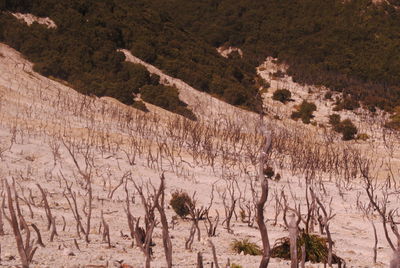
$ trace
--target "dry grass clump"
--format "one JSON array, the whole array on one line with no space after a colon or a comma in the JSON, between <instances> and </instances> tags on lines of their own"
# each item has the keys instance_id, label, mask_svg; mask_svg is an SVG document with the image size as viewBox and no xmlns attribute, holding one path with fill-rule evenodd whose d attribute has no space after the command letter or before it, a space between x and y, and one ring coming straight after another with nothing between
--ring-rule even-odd
<instances>
[{"instance_id":1,"label":"dry grass clump","mask_svg":"<svg viewBox=\"0 0 400 268\"><path fill-rule=\"evenodd\" d=\"M172 193L172 197L170 201L170 204L173 209L177 215L183 218L184 217L188 215L190 211L190 208L195 206L194 205L193 201L191 198L186 192L178 191L174 191L176 192Z\"/></svg>"},{"instance_id":2,"label":"dry grass clump","mask_svg":"<svg viewBox=\"0 0 400 268\"><path fill-rule=\"evenodd\" d=\"M262 255L262 252L259 246L256 244L248 241L248 239L239 240L235 239L232 243L231 246L232 250L236 253L240 254L243 252L244 255L250 255L254 256L258 255Z\"/></svg>"}]
</instances>

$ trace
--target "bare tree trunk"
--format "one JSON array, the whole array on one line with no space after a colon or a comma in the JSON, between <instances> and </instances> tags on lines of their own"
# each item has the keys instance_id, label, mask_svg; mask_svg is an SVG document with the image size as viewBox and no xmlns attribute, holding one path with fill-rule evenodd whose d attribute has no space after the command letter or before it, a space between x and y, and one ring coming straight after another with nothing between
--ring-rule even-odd
<instances>
[{"instance_id":1,"label":"bare tree trunk","mask_svg":"<svg viewBox=\"0 0 400 268\"><path fill-rule=\"evenodd\" d=\"M306 250L305 245L302 245L301 248L302 252L301 261L301 268L305 268L306 254Z\"/></svg>"},{"instance_id":2,"label":"bare tree trunk","mask_svg":"<svg viewBox=\"0 0 400 268\"><path fill-rule=\"evenodd\" d=\"M6 235L5 234L4 230L3 215L3 209L4 209L2 205L0 208L0 236Z\"/></svg>"},{"instance_id":3,"label":"bare tree trunk","mask_svg":"<svg viewBox=\"0 0 400 268\"><path fill-rule=\"evenodd\" d=\"M87 178L88 192L88 206L87 221L85 235L85 239L86 243L90 243L89 238L91 222L92 206L92 198L93 200L92 193L91 177Z\"/></svg>"},{"instance_id":4,"label":"bare tree trunk","mask_svg":"<svg viewBox=\"0 0 400 268\"><path fill-rule=\"evenodd\" d=\"M398 249L392 254L394 254L392 260L390 262L390 268L400 268L400 247L398 247Z\"/></svg>"},{"instance_id":5,"label":"bare tree trunk","mask_svg":"<svg viewBox=\"0 0 400 268\"><path fill-rule=\"evenodd\" d=\"M298 264L297 247L297 240L298 230L298 226L296 222L295 215L291 213L290 218L291 218L289 222L289 230L290 246L291 266L291 268L298 268Z\"/></svg>"},{"instance_id":6,"label":"bare tree trunk","mask_svg":"<svg viewBox=\"0 0 400 268\"><path fill-rule=\"evenodd\" d=\"M54 236L58 236L57 230L56 227L56 220L55 222L56 217L55 216L52 218L51 233L50 238L50 242L53 242Z\"/></svg>"},{"instance_id":7,"label":"bare tree trunk","mask_svg":"<svg viewBox=\"0 0 400 268\"><path fill-rule=\"evenodd\" d=\"M41 234L39 229L35 224L31 224L32 227L35 231L37 235L37 242L41 247L45 247L44 242L43 244Z\"/></svg>"},{"instance_id":8,"label":"bare tree trunk","mask_svg":"<svg viewBox=\"0 0 400 268\"><path fill-rule=\"evenodd\" d=\"M215 264L215 268L219 268L218 260L215 247L212 241L210 240L212 239L209 239L209 243L211 247L213 256L213 259Z\"/></svg>"},{"instance_id":9,"label":"bare tree trunk","mask_svg":"<svg viewBox=\"0 0 400 268\"><path fill-rule=\"evenodd\" d=\"M48 203L47 196L46 192L43 189L40 185L41 184L36 184L40 191L41 192L45 210L47 219L47 230L50 230L51 225L52 221L52 215L50 207Z\"/></svg>"},{"instance_id":10,"label":"bare tree trunk","mask_svg":"<svg viewBox=\"0 0 400 268\"><path fill-rule=\"evenodd\" d=\"M197 264L196 268L202 268L204 267L203 262L202 252L201 254L200 250L197 254Z\"/></svg>"},{"instance_id":11,"label":"bare tree trunk","mask_svg":"<svg viewBox=\"0 0 400 268\"><path fill-rule=\"evenodd\" d=\"M262 240L263 248L263 254L262 259L260 263L259 268L264 268L268 267L269 262L270 258L270 245L268 233L266 225L264 221L264 206L267 201L269 188L268 183L268 179L264 176L263 172L265 161L271 146L271 132L265 129L265 127L262 114L260 115L261 129L264 139L259 158L259 177L261 184L261 196L256 206L257 210L257 222L260 232Z\"/></svg>"},{"instance_id":12,"label":"bare tree trunk","mask_svg":"<svg viewBox=\"0 0 400 268\"><path fill-rule=\"evenodd\" d=\"M373 259L374 265L377 261L377 248L378 240L377 231L374 223L373 220L369 220L371 221L372 228L373 226L374 236L374 245L373 250L374 254Z\"/></svg>"},{"instance_id":13,"label":"bare tree trunk","mask_svg":"<svg viewBox=\"0 0 400 268\"><path fill-rule=\"evenodd\" d=\"M30 239L30 232L29 228L24 220L20 217L21 222L18 224L18 218L14 208L12 196L10 187L6 180L7 199L10 217L6 216L4 209L3 211L4 215L7 220L11 226L16 240L18 252L20 256L22 264L22 268L29 268L29 265L33 258L33 256L37 249L37 247L34 248ZM25 225L24 228L26 233L25 244L20 231L19 224ZM15 194L15 187L14 192Z\"/></svg>"},{"instance_id":14,"label":"bare tree trunk","mask_svg":"<svg viewBox=\"0 0 400 268\"><path fill-rule=\"evenodd\" d=\"M164 250L168 268L172 268L172 244L169 233L168 221L165 212L165 178L163 173L161 176L161 182L159 188L161 202L159 202L157 198L157 200L155 200L155 205L160 215L162 227L163 242Z\"/></svg>"}]
</instances>

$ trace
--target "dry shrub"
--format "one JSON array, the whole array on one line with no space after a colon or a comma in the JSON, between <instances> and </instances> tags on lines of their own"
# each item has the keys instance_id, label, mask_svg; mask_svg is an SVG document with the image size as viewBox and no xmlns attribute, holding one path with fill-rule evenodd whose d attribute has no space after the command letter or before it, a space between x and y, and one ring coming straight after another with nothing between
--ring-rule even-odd
<instances>
[{"instance_id":1,"label":"dry shrub","mask_svg":"<svg viewBox=\"0 0 400 268\"><path fill-rule=\"evenodd\" d=\"M250 255L254 256L258 255L262 255L262 252L259 246L256 244L248 241L248 239L239 240L235 239L232 243L231 246L232 250L236 253L241 254L243 251L244 255Z\"/></svg>"},{"instance_id":2,"label":"dry shrub","mask_svg":"<svg viewBox=\"0 0 400 268\"><path fill-rule=\"evenodd\" d=\"M189 195L185 192L179 191L174 191L176 192L172 193L172 197L170 201L170 204L173 209L178 216L183 217L187 216L189 213L189 208L194 207L194 205L193 201Z\"/></svg>"}]
</instances>

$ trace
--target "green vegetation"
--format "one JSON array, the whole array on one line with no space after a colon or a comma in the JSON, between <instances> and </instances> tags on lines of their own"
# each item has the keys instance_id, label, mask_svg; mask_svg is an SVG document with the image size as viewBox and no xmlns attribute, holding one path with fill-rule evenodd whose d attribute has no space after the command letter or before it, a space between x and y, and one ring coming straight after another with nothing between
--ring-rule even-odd
<instances>
[{"instance_id":1,"label":"green vegetation","mask_svg":"<svg viewBox=\"0 0 400 268\"><path fill-rule=\"evenodd\" d=\"M346 119L342 121L341 122L340 115L336 114L333 114L329 116L329 122L332 126L334 131L335 131L342 134L342 139L345 140L350 140L355 139L355 135L356 135L358 131L356 127L352 122L350 119ZM368 135L364 134L360 134L360 136L358 136L359 139L364 140L368 139Z\"/></svg>"},{"instance_id":2,"label":"green vegetation","mask_svg":"<svg viewBox=\"0 0 400 268\"><path fill-rule=\"evenodd\" d=\"M149 111L146 106L144 102L142 101L134 101L134 104L133 102L132 107L142 111L147 112Z\"/></svg>"},{"instance_id":3,"label":"green vegetation","mask_svg":"<svg viewBox=\"0 0 400 268\"><path fill-rule=\"evenodd\" d=\"M117 48L125 48L142 59L157 66L169 74L183 80L199 90L212 94L231 104L253 110L257 107L256 68L267 56L277 57L279 61L288 64L287 74L293 76L295 82L326 86L332 90L342 92L344 97L337 105L337 109L356 109L361 103L373 112L378 108L390 111L400 104L400 62L398 30L400 26L399 1L383 1L379 4L372 4L371 0L344 1L340 0L315 1L311 0L206 0L198 1L168 0L134 0L75 0L67 1L45 0L2 0L0 4L0 10L7 10L32 13L39 16L48 16L58 24L58 29L49 29L37 24L28 27L5 12L0 14L0 40L17 49L35 63L35 70L65 80L80 91L89 94L113 96L128 104L133 103L131 95L138 92L137 86L131 84L134 74L129 71L122 54L117 52ZM232 54L227 60L219 55L215 48L223 45L240 47L244 54L244 58ZM273 75L279 77L285 76L284 72L278 72Z\"/></svg>"},{"instance_id":4,"label":"green vegetation","mask_svg":"<svg viewBox=\"0 0 400 268\"><path fill-rule=\"evenodd\" d=\"M183 218L189 214L189 208L194 206L194 204L192 200L189 195L185 192L179 191L174 191L176 192L172 193L172 197L169 203L177 215Z\"/></svg>"},{"instance_id":5,"label":"green vegetation","mask_svg":"<svg viewBox=\"0 0 400 268\"><path fill-rule=\"evenodd\" d=\"M285 89L277 89L273 94L272 99L280 102L285 103L291 100L291 92L289 90Z\"/></svg>"},{"instance_id":6,"label":"green vegetation","mask_svg":"<svg viewBox=\"0 0 400 268\"><path fill-rule=\"evenodd\" d=\"M253 66L237 57L222 58L211 45L176 24L168 13L144 0L131 1L127 0L82 0L60 1L53 0L11 1L1 1L0 9L23 12L29 12L39 16L47 16L54 20L58 28L50 29L36 23L29 27L6 12L0 13L0 40L21 52L30 60L35 63L35 70L46 76L52 76L66 81L82 93L100 96L112 96L127 104L133 104L132 94L136 94L143 85L154 85L146 71L140 70L138 66L124 62L125 56L116 49L123 48L128 49L136 56L160 68L170 75L181 79L197 89L214 95L229 103L251 110L255 109L257 90L254 79L257 75ZM175 109L193 119L192 114L180 106Z\"/></svg>"},{"instance_id":7,"label":"green vegetation","mask_svg":"<svg viewBox=\"0 0 400 268\"><path fill-rule=\"evenodd\" d=\"M181 101L179 98L178 90L176 88L160 85L145 85L140 90L141 98L147 102L163 108L167 110L181 115L186 117L191 120L195 120L197 119L193 112L187 108L187 104Z\"/></svg>"},{"instance_id":8,"label":"green vegetation","mask_svg":"<svg viewBox=\"0 0 400 268\"><path fill-rule=\"evenodd\" d=\"M262 255L262 253L260 247L256 244L248 241L248 239L238 240L236 239L232 242L231 247L232 249L235 253L240 254L243 252L244 255L250 255L254 256L258 255Z\"/></svg>"},{"instance_id":9,"label":"green vegetation","mask_svg":"<svg viewBox=\"0 0 400 268\"><path fill-rule=\"evenodd\" d=\"M239 264L233 263L230 265L230 268L243 268L243 266Z\"/></svg>"},{"instance_id":10,"label":"green vegetation","mask_svg":"<svg viewBox=\"0 0 400 268\"><path fill-rule=\"evenodd\" d=\"M384 125L387 127L396 130L400 130L400 106L397 106L394 110L394 115L389 119L391 120Z\"/></svg>"},{"instance_id":11,"label":"green vegetation","mask_svg":"<svg viewBox=\"0 0 400 268\"><path fill-rule=\"evenodd\" d=\"M291 116L291 118L295 120L300 119L301 119L304 124L309 124L314 116L313 117L313 112L316 111L317 108L315 104L304 100L303 101L296 111L293 112Z\"/></svg>"},{"instance_id":12,"label":"green vegetation","mask_svg":"<svg viewBox=\"0 0 400 268\"><path fill-rule=\"evenodd\" d=\"M326 239L321 237L317 235L309 234L303 232L298 236L297 243L297 248L298 252L301 252L301 246L305 244L306 256L306 261L309 261L313 263L327 263L328 252L327 243ZM290 259L290 241L288 237L284 237L277 240L271 251L271 257L274 258ZM339 257L333 254L333 264L338 263L342 261ZM298 254L299 261L301 258L301 254Z\"/></svg>"},{"instance_id":13,"label":"green vegetation","mask_svg":"<svg viewBox=\"0 0 400 268\"><path fill-rule=\"evenodd\" d=\"M341 120L341 118L339 114L333 114L329 115L329 124L330 124L335 127L336 126L340 124Z\"/></svg>"},{"instance_id":14,"label":"green vegetation","mask_svg":"<svg viewBox=\"0 0 400 268\"><path fill-rule=\"evenodd\" d=\"M240 47L244 54L244 60L255 66L264 60L266 56L272 56L289 65L287 73L300 83L322 85L350 96L357 102L361 101L368 107L376 107L389 110L400 103L400 55L397 51L400 44L398 33L400 22L399 2L394 0L374 4L369 0L346 1L338 0L315 1L311 0L207 0L192 2L177 0L151 2L168 12L178 25L202 38L215 47L223 45ZM283 75L279 72L276 76Z\"/></svg>"}]
</instances>

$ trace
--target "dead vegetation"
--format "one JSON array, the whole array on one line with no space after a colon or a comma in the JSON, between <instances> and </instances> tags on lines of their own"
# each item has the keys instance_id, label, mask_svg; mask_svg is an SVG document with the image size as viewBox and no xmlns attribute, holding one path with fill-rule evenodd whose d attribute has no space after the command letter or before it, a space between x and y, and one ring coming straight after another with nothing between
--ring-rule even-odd
<instances>
[{"instance_id":1,"label":"dead vegetation","mask_svg":"<svg viewBox=\"0 0 400 268\"><path fill-rule=\"evenodd\" d=\"M40 251L53 250L57 256L87 256L86 263L91 262L92 250L105 243L102 253L111 255L121 251L125 260L144 267L173 266L178 263L188 265L211 263L216 267L223 261L233 237L249 232L256 237L257 244L249 247L260 248L249 267L274 265L274 257L290 258L294 268L308 260L325 263L330 266L338 262L337 254L343 258L336 221L343 207L368 218L378 237L384 235L388 246L394 254L393 263L398 259L399 217L396 205L398 200L398 172L386 158L378 161L361 147L334 143L330 132L314 133L305 128L273 123L267 115L253 121L239 122L231 115L194 122L177 116L166 116L155 113L144 113L101 99L79 95L49 81L38 78L40 87L30 87L31 80L25 80L18 76L18 66L15 66L15 77L5 77L11 81L18 81L2 101L9 111L0 116L0 133L7 141L1 145L0 158L2 164L0 235L5 236L19 256L18 260L25 268L37 258L40 263L45 262ZM179 204L182 218L175 218L175 214L168 206L175 193L189 193ZM32 161L25 158L31 145L33 149L46 148L48 156L39 155ZM284 175L280 181L273 180L263 172L267 166ZM352 191L360 191L356 208L339 204L353 201L348 197ZM386 135L385 150L396 154L394 136ZM288 234L288 238L282 239L272 248L276 232ZM375 230L378 216L383 230ZM378 255L375 248L375 261L385 258ZM29 231L33 229L36 234L34 242ZM11 230L15 240L12 244L9 236ZM204 239L209 239L207 247L202 246ZM17 261L8 260L6 264L15 265ZM382 175L382 165L389 171ZM105 265L108 260L95 260Z\"/></svg>"}]
</instances>

